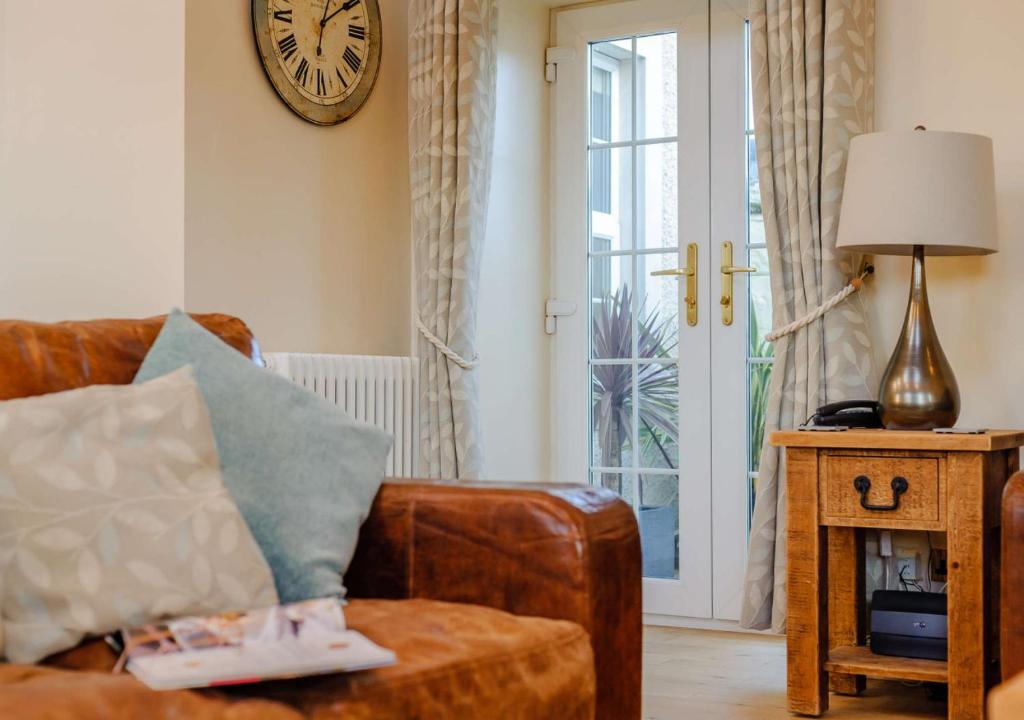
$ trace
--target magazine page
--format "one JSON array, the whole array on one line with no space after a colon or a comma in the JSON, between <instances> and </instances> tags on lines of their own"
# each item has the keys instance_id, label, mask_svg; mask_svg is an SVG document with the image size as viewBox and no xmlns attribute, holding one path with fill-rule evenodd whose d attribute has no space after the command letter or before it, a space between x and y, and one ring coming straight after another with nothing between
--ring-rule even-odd
<instances>
[{"instance_id":1,"label":"magazine page","mask_svg":"<svg viewBox=\"0 0 1024 720\"><path fill-rule=\"evenodd\" d=\"M320 599L244 612L225 613L204 617L185 617L163 623L122 630L123 656L127 670L153 689L172 689L249 683L279 678L368 669L395 663L395 654L378 646L357 632L346 629L343 613L339 601L332 599Z\"/></svg>"}]
</instances>

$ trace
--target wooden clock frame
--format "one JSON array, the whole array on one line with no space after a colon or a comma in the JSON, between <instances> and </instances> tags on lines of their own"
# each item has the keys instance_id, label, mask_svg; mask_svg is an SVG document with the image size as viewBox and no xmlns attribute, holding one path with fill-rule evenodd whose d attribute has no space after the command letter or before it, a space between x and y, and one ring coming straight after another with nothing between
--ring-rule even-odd
<instances>
[{"instance_id":1,"label":"wooden clock frame","mask_svg":"<svg viewBox=\"0 0 1024 720\"><path fill-rule=\"evenodd\" d=\"M268 21L268 6L271 0L251 0L251 18L256 49L265 73L276 93L285 105L303 120L321 126L333 126L344 122L353 116L364 106L376 84L380 69L382 54L382 23L378 0L364 0L370 27L379 31L370 33L366 60L368 64L356 89L341 102L331 105L321 105L310 100L298 92L277 59L270 25Z\"/></svg>"}]
</instances>

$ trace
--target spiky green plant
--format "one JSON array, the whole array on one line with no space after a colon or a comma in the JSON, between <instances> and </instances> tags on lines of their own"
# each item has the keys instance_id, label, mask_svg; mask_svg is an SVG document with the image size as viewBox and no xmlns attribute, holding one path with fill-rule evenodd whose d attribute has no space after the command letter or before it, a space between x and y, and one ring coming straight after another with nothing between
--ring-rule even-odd
<instances>
[{"instance_id":1,"label":"spiky green plant","mask_svg":"<svg viewBox=\"0 0 1024 720\"><path fill-rule=\"evenodd\" d=\"M757 471L763 444L765 423L772 363L752 363L751 368L749 392L750 450L752 470ZM763 334L758 324L757 316L752 306L749 313L750 357L765 358L773 357L774 346L764 340Z\"/></svg>"},{"instance_id":2,"label":"spiky green plant","mask_svg":"<svg viewBox=\"0 0 1024 720\"><path fill-rule=\"evenodd\" d=\"M597 365L593 367L592 383L593 401L593 426L597 433L601 456L601 465L605 467L619 467L623 465L622 448L627 446L646 455L649 451L659 454L670 469L676 467L665 445L678 443L677 413L678 409L678 375L675 366L649 363L639 365L636 390L639 401L639 437L634 436L632 421L633 404L633 373L631 365ZM627 286L622 286L611 296L603 299L593 315L592 339L595 357L602 359L628 359L632 357L633 318L632 313L632 294ZM675 316L660 319L657 312L642 309L637 322L637 352L640 359L667 358L677 344L673 330L677 320ZM602 477L602 485L621 493L621 475L605 473Z\"/></svg>"}]
</instances>

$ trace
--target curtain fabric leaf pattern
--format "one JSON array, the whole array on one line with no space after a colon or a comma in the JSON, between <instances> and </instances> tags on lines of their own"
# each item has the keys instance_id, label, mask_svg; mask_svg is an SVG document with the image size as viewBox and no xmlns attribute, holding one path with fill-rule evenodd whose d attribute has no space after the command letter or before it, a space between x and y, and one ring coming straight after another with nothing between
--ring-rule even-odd
<instances>
[{"instance_id":1,"label":"curtain fabric leaf pattern","mask_svg":"<svg viewBox=\"0 0 1024 720\"><path fill-rule=\"evenodd\" d=\"M857 273L862 258L835 250L835 246L850 138L873 129L875 0L750 0L752 82L757 158L769 258L775 325L783 326L808 313L841 288ZM856 293L817 322L777 342L766 415L765 444L761 456L741 615L743 627L784 631L786 619L786 493L782 452L766 444L771 431L798 426L821 404L852 398L875 398L877 377L861 294Z\"/></svg>"},{"instance_id":2,"label":"curtain fabric leaf pattern","mask_svg":"<svg viewBox=\"0 0 1024 720\"><path fill-rule=\"evenodd\" d=\"M413 243L416 272L416 306L421 323L438 339L462 358L473 359L476 339L477 297L486 222L494 133L497 0L411 0L409 8L410 43L409 72L410 162ZM483 454L480 434L477 381L473 370L462 368L421 335L417 350L421 359L420 382L421 466L431 478L478 478L482 472Z\"/></svg>"}]
</instances>

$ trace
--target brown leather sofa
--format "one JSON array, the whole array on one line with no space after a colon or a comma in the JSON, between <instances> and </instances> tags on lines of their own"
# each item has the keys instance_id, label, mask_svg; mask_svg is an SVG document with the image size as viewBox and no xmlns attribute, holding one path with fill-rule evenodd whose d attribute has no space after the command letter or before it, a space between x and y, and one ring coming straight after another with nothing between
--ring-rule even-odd
<instances>
[{"instance_id":1,"label":"brown leather sofa","mask_svg":"<svg viewBox=\"0 0 1024 720\"><path fill-rule=\"evenodd\" d=\"M584 719L630 720L640 717L641 629L640 549L635 517L628 506L604 489L575 485L460 483L388 479L378 495L345 581L350 590L346 616L349 625L397 652L399 664L386 669L213 690L153 693L129 676L108 673L115 659L102 640L93 640L37 666L0 665L0 718L270 718L417 719L421 718ZM164 319L46 324L0 321L0 400L52 392L93 384L122 384L130 382ZM202 315L195 318L239 350L258 360L258 348L244 322L224 315Z\"/></svg>"}]
</instances>

